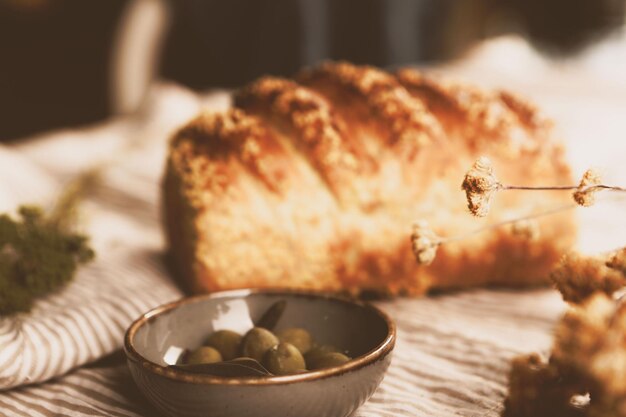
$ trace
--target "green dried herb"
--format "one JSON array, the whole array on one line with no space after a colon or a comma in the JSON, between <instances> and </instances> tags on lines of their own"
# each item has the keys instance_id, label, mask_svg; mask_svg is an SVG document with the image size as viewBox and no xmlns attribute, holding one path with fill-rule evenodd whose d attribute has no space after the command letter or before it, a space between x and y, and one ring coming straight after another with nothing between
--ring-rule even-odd
<instances>
[{"instance_id":1,"label":"green dried herb","mask_svg":"<svg viewBox=\"0 0 626 417\"><path fill-rule=\"evenodd\" d=\"M36 298L55 292L71 281L79 265L83 264L93 259L94 251L88 246L88 237L72 232L69 227L70 219L75 211L78 201L86 186L92 185L90 180L86 182L81 177L77 182L71 185L61 197L52 214L46 216L41 208L32 206L23 206L19 208L19 219L14 219L5 214L0 215L0 315L6 315L18 312L28 312Z\"/></svg>"}]
</instances>

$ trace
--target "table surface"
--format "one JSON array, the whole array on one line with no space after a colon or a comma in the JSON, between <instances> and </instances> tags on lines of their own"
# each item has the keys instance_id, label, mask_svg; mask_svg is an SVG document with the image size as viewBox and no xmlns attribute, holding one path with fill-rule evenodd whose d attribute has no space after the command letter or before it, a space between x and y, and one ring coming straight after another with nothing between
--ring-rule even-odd
<instances>
[{"instance_id":1,"label":"table surface","mask_svg":"<svg viewBox=\"0 0 626 417\"><path fill-rule=\"evenodd\" d=\"M379 302L379 306L391 314L398 323L398 340L389 372L374 396L357 412L355 416L498 416L506 393L508 367L512 356L533 351L547 351L551 342L551 328L566 307L554 290L517 291L481 289L429 297ZM158 186L164 160L168 133L202 107L219 109L229 105L226 93L196 95L179 87L161 83L154 87L149 104L140 115L112 120L102 125L44 135L1 150L24 172L33 172L32 179L2 176L0 183L0 210L9 210L25 200L45 201L64 181L96 163L105 164L108 194L89 200L86 209L90 231L97 249L114 252L132 250L135 256L116 260L115 275L133 274L141 264L149 284L152 275L164 299L179 297L179 291L163 282L168 279L158 254L164 246L158 215ZM461 61L431 70L444 75L489 87L505 87L531 99L557 121L557 134L564 139L575 176L591 166L602 167L607 182L626 185L626 78L626 49L622 40L609 41L574 61L555 63L540 57L518 38L502 38L483 44ZM123 416L150 416L155 414L133 384L117 345L108 356L45 383L9 390L0 394L0 410L7 416L96 415ZM611 195L592 208L577 210L581 226L578 248L586 254L609 250L626 244L625 198ZM120 237L120 226L127 232Z\"/></svg>"}]
</instances>

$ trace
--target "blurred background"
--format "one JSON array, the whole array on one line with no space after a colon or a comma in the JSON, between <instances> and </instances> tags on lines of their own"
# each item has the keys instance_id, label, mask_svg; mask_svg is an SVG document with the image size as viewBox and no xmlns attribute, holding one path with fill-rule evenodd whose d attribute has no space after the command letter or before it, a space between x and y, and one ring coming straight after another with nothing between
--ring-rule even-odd
<instances>
[{"instance_id":1,"label":"blurred background","mask_svg":"<svg viewBox=\"0 0 626 417\"><path fill-rule=\"evenodd\" d=\"M155 80L170 80L196 90L237 86L263 74L290 75L300 67L326 59L341 59L387 67L410 64L424 66L450 62L463 56L477 43L507 34L518 34L550 61L562 62L584 53L606 37L624 38L625 0L116 0L96 1L74 0L0 0L0 141L11 141L55 128L77 126L104 120L116 114L132 113L140 107L149 85Z\"/></svg>"}]
</instances>

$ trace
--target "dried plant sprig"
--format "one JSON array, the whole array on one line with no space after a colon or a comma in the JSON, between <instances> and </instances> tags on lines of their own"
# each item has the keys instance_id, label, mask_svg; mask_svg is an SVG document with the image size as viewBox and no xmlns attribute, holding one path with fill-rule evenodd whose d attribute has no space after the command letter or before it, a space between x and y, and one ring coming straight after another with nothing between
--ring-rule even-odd
<instances>
[{"instance_id":1,"label":"dried plant sprig","mask_svg":"<svg viewBox=\"0 0 626 417\"><path fill-rule=\"evenodd\" d=\"M621 271L622 274L626 275L626 246L624 248L617 250L612 256L606 264L608 267L616 270Z\"/></svg>"},{"instance_id":2,"label":"dried plant sprig","mask_svg":"<svg viewBox=\"0 0 626 417\"><path fill-rule=\"evenodd\" d=\"M462 189L465 190L469 209L472 214L479 217L484 217L488 213L491 201L495 193L502 188L502 184L497 179L494 173L493 166L489 158L483 156L477 159L469 171L465 175L462 185Z\"/></svg>"},{"instance_id":3,"label":"dried plant sprig","mask_svg":"<svg viewBox=\"0 0 626 417\"><path fill-rule=\"evenodd\" d=\"M591 398L587 411L589 416L624 417L626 413L626 303L618 302L602 293L596 293L581 305L568 311L555 329L555 337L551 360L569 380L576 379L583 385L587 387Z\"/></svg>"},{"instance_id":4,"label":"dried plant sprig","mask_svg":"<svg viewBox=\"0 0 626 417\"><path fill-rule=\"evenodd\" d=\"M48 217L48 221L57 227L62 230L68 230L71 224L76 222L78 208L81 203L90 192L100 184L101 180L101 173L99 169L95 168L87 171L79 175L72 181L68 183L56 201Z\"/></svg>"},{"instance_id":5,"label":"dried plant sprig","mask_svg":"<svg viewBox=\"0 0 626 417\"><path fill-rule=\"evenodd\" d=\"M514 359L509 381L509 395L505 403L504 417L557 416L626 417L626 303L623 298L616 299L614 291L626 285L626 246L610 254L594 257L566 256L552 276L565 299L577 303L565 315L556 326L553 346L548 362L544 362L535 354ZM586 399L577 407L573 407L571 399L577 397Z\"/></svg>"},{"instance_id":6,"label":"dried plant sprig","mask_svg":"<svg viewBox=\"0 0 626 417\"><path fill-rule=\"evenodd\" d=\"M596 187L602 184L601 177L599 173L592 169L588 169L584 174L577 189L573 194L574 201L578 204L585 207L592 206L595 202L595 193L600 189Z\"/></svg>"},{"instance_id":7,"label":"dried plant sprig","mask_svg":"<svg viewBox=\"0 0 626 417\"><path fill-rule=\"evenodd\" d=\"M625 192L626 188L602 184L601 178L597 171L590 169L586 171L578 185L556 186L519 186L502 184L496 177L492 163L487 157L481 156L474 163L465 176L461 187L465 192L470 212L477 217L483 217L488 214L491 202L496 192L504 190L554 191L558 190L573 191L573 199L579 205L586 207L595 204L595 193L601 190L608 190Z\"/></svg>"},{"instance_id":8,"label":"dried plant sprig","mask_svg":"<svg viewBox=\"0 0 626 417\"><path fill-rule=\"evenodd\" d=\"M87 237L60 229L57 223L51 222L40 208L22 206L19 210L20 217L16 219L4 214L0 215L0 316L29 311L35 300L62 288L72 280L79 266L92 260L95 254L89 245Z\"/></svg>"},{"instance_id":9,"label":"dried plant sprig","mask_svg":"<svg viewBox=\"0 0 626 417\"><path fill-rule=\"evenodd\" d=\"M68 184L63 191L49 214L39 207L23 206L19 208L19 218L14 218L6 214L0 214L0 316L29 311L36 299L59 290L72 281L78 268L93 259L95 254L89 244L88 237L73 232L77 208L89 191L98 181L97 171L89 171Z\"/></svg>"},{"instance_id":10,"label":"dried plant sprig","mask_svg":"<svg viewBox=\"0 0 626 417\"><path fill-rule=\"evenodd\" d=\"M418 264L423 265L430 265L436 256L438 247L442 242L441 238L432 230L427 222L422 220L423 221L417 221L413 223L411 237L412 249Z\"/></svg>"},{"instance_id":11,"label":"dried plant sprig","mask_svg":"<svg viewBox=\"0 0 626 417\"><path fill-rule=\"evenodd\" d=\"M589 169L584 173L577 189L573 194L574 201L578 204L585 207L592 206L595 202L595 193L599 190L597 186L601 185L601 175L592 169Z\"/></svg>"},{"instance_id":12,"label":"dried plant sprig","mask_svg":"<svg viewBox=\"0 0 626 417\"><path fill-rule=\"evenodd\" d=\"M620 289L626 286L626 275L621 271L617 269L609 267L607 260L600 257L593 257L581 256L573 253L564 256L558 265L551 274L551 279L556 287L562 295L565 301L578 304L582 302L593 294L599 292L605 293L610 296Z\"/></svg>"},{"instance_id":13,"label":"dried plant sprig","mask_svg":"<svg viewBox=\"0 0 626 417\"><path fill-rule=\"evenodd\" d=\"M572 405L570 400L580 389L577 384L564 379L556 365L546 362L539 354L533 353L528 355L520 356L513 359L509 376L509 392L505 402L503 417L548 417L561 416L565 417L582 416L582 410Z\"/></svg>"},{"instance_id":14,"label":"dried plant sprig","mask_svg":"<svg viewBox=\"0 0 626 417\"><path fill-rule=\"evenodd\" d=\"M476 235L499 229L506 226L511 226L511 233L523 239L535 239L540 233L538 224L536 222L537 219L543 217L574 208L576 205L570 204L545 211L518 218L503 221L478 228L466 233L454 236L444 237L437 235L430 227L427 221L421 220L413 222L411 237L412 248L418 264L429 265L436 257L438 248L449 243L467 239Z\"/></svg>"},{"instance_id":15,"label":"dried plant sprig","mask_svg":"<svg viewBox=\"0 0 626 417\"><path fill-rule=\"evenodd\" d=\"M619 302L602 293L596 293L578 306L569 310L556 326L554 343L548 362L541 362L536 355L526 356L514 360L510 378L509 396L505 402L504 417L576 416L599 417L626 417L626 303ZM571 398L586 396L589 400L577 407L572 407ZM547 394L556 391L556 397ZM547 406L551 406L549 410L545 410Z\"/></svg>"}]
</instances>

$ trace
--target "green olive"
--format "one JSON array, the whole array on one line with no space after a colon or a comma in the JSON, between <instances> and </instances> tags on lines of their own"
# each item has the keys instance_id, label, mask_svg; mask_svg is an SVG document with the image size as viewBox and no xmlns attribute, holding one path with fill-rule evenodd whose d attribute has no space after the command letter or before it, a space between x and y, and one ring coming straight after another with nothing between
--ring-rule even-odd
<instances>
[{"instance_id":1,"label":"green olive","mask_svg":"<svg viewBox=\"0 0 626 417\"><path fill-rule=\"evenodd\" d=\"M315 362L317 357L326 353L339 352L340 350L331 345L315 345L304 355L308 370L309 369L314 369L310 365L311 362Z\"/></svg>"},{"instance_id":2,"label":"green olive","mask_svg":"<svg viewBox=\"0 0 626 417\"><path fill-rule=\"evenodd\" d=\"M243 356L252 358L260 362L261 362L266 351L279 343L278 338L270 331L264 328L256 327L247 332L242 341L242 347L241 351Z\"/></svg>"},{"instance_id":3,"label":"green olive","mask_svg":"<svg viewBox=\"0 0 626 417\"><path fill-rule=\"evenodd\" d=\"M288 328L276 333L280 341L292 344L304 355L312 348L313 344L313 340L311 334L306 330L302 328Z\"/></svg>"},{"instance_id":4,"label":"green olive","mask_svg":"<svg viewBox=\"0 0 626 417\"><path fill-rule=\"evenodd\" d=\"M224 360L230 360L236 358L238 355L242 339L242 335L230 330L219 330L210 335L205 343L206 346L210 346L218 350Z\"/></svg>"},{"instance_id":5,"label":"green olive","mask_svg":"<svg viewBox=\"0 0 626 417\"><path fill-rule=\"evenodd\" d=\"M186 359L186 363L191 365L200 364L207 364L214 363L222 361L222 357L219 351L212 347L203 346L199 348L194 350L190 353Z\"/></svg>"},{"instance_id":6,"label":"green olive","mask_svg":"<svg viewBox=\"0 0 626 417\"><path fill-rule=\"evenodd\" d=\"M267 350L263 358L263 364L267 369L269 371L275 375L286 375L301 372L306 370L305 360L299 350L293 345L289 343L281 343Z\"/></svg>"},{"instance_id":7,"label":"green olive","mask_svg":"<svg viewBox=\"0 0 626 417\"><path fill-rule=\"evenodd\" d=\"M308 369L313 370L325 368L342 365L351 359L347 356L338 352L327 352L325 353L321 353L306 361Z\"/></svg>"}]
</instances>

